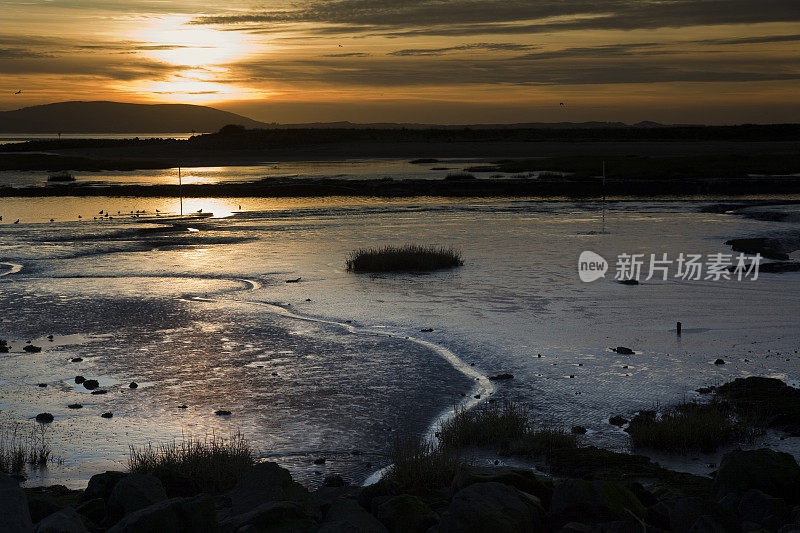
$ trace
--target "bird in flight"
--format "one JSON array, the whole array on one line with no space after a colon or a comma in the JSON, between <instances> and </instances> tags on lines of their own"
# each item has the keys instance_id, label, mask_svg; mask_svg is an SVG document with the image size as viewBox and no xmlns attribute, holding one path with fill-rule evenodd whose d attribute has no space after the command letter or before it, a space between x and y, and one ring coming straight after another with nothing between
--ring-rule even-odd
<instances>
[{"instance_id":1,"label":"bird in flight","mask_svg":"<svg viewBox=\"0 0 800 533\"><path fill-rule=\"evenodd\" d=\"M22 90L19 90L17 91L13 94L18 95L22 93Z\"/></svg>"}]
</instances>

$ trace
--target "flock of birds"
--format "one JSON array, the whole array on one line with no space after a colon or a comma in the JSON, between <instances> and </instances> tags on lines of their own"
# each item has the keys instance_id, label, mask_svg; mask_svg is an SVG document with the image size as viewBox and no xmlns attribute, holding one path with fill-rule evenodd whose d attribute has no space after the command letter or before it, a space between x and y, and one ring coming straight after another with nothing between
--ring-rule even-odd
<instances>
[{"instance_id":1,"label":"flock of birds","mask_svg":"<svg viewBox=\"0 0 800 533\"><path fill-rule=\"evenodd\" d=\"M100 210L97 216L93 216L93 220L113 220L114 216L107 210ZM130 218L139 218L143 215L145 216L154 214L144 210L139 210L133 211L133 210L128 213L124 214ZM163 213L158 209L155 209L155 216L159 218ZM83 221L83 216L79 214L76 218L80 221ZM199 209L195 214L203 214L203 209ZM124 216L121 211L117 211L116 216ZM20 224L20 219L16 219L12 224ZM50 218L49 222L55 222L55 218ZM0 214L0 222L3 222L3 216ZM241 211L241 206L239 206L239 207Z\"/></svg>"}]
</instances>

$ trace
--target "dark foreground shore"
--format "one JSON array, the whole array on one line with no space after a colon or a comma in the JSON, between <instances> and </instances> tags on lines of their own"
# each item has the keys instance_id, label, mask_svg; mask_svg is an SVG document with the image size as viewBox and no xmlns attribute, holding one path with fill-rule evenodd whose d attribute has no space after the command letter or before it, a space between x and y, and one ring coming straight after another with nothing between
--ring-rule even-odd
<instances>
[{"instance_id":1,"label":"dark foreground shore","mask_svg":"<svg viewBox=\"0 0 800 533\"><path fill-rule=\"evenodd\" d=\"M706 477L662 468L645 457L578 445L575 437L554 428L510 427L524 418L524 411L509 404L499 408L487 404L470 412L457 411L451 421L442 424L438 444L399 439L392 456L393 463L378 482L366 487L354 486L337 474L328 475L323 486L312 492L293 480L289 472L273 462L242 464L240 471L218 470L220 453L199 468L177 469L176 457L141 463L131 472L104 472L92 477L85 490L71 491L59 486L21 489L13 478L0 474L0 510L4 531L123 532L181 531L238 532L408 532L417 533L550 532L575 533L598 532L792 532L800 530L800 467L792 455L770 449L730 450ZM772 378L750 377L701 392L714 396L706 403L683 404L664 410L659 421L654 412L643 411L626 427L634 439L666 429L685 452L728 441L706 422L711 411L727 420L779 430L793 436L800 434L800 391ZM506 466L509 457L524 457L537 469ZM679 428L668 429L671 421L679 420ZM656 448L669 444L657 439ZM478 446L483 453L469 455ZM733 427L729 438L740 432Z\"/></svg>"}]
</instances>

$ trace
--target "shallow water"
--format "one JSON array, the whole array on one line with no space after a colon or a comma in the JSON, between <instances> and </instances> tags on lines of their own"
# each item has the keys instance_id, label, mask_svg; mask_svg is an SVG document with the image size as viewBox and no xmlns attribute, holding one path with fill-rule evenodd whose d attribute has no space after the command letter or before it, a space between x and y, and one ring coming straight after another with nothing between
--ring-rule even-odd
<instances>
[{"instance_id":1,"label":"shallow water","mask_svg":"<svg viewBox=\"0 0 800 533\"><path fill-rule=\"evenodd\" d=\"M594 202L420 199L384 201L372 199L196 199L185 210L214 211L216 218L191 223L197 231L176 231L158 218L88 220L101 211L176 211L173 199L2 199L0 237L0 273L16 271L0 277L0 338L12 339L12 353L0 357L0 418L21 420L47 410L57 417L49 429L54 450L64 461L31 481L81 486L91 474L125 459L129 445L164 442L187 433L197 436L241 430L265 456L280 461L311 486L333 471L359 481L387 462L387 450L397 433L425 433L436 418L486 385L475 377L510 372L515 379L495 384L494 398L525 402L541 422L588 427L587 442L627 450L627 435L607 423L607 417L695 396L694 389L751 374L777 376L795 385L800 378L796 319L800 306L800 274L761 274L757 281L650 281L631 288L605 279L587 285L577 278L579 252L590 249L611 260L619 253L729 253L725 239L798 231L797 217L783 223L701 211L702 202L612 202L607 211L607 234L600 234L600 205ZM454 246L464 252L464 268L425 275L357 275L344 271L345 256L354 248L404 242ZM109 394L95 397L73 383L76 374L99 379ZM609 350L618 345L635 348L637 354L625 357ZM22 352L26 340L44 348L40 355ZM231 417L214 416L215 409L231 409ZM679 319L685 328L679 338L673 329ZM328 459L323 467L311 464L317 456ZM115 417L107 421L98 414L111 410ZM83 410L66 409L73 402L83 403ZM770 208L796 211L796 205ZM712 364L720 356L727 365Z\"/></svg>"}]
</instances>

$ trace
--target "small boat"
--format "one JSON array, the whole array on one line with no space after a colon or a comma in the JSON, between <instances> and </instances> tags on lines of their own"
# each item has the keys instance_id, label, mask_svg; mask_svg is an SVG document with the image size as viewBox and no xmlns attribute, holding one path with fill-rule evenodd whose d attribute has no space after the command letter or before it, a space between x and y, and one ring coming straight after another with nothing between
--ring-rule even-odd
<instances>
[{"instance_id":1,"label":"small boat","mask_svg":"<svg viewBox=\"0 0 800 533\"><path fill-rule=\"evenodd\" d=\"M74 176L70 173L66 171L57 172L49 175L46 182L72 182L76 181Z\"/></svg>"}]
</instances>

